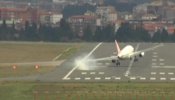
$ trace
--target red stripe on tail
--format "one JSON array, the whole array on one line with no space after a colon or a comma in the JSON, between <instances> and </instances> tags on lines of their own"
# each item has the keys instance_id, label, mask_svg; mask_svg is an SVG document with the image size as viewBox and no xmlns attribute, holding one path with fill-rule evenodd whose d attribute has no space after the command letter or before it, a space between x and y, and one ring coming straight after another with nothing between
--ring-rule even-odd
<instances>
[{"instance_id":1,"label":"red stripe on tail","mask_svg":"<svg viewBox=\"0 0 175 100\"><path fill-rule=\"evenodd\" d=\"M116 50L117 48L117 53L121 53L119 52L121 51L117 41L115 39Z\"/></svg>"}]
</instances>

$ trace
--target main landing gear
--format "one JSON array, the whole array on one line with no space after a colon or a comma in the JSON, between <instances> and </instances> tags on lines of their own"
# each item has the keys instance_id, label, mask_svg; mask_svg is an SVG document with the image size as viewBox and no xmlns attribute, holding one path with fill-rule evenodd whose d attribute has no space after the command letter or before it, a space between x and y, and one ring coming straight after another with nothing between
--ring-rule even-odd
<instances>
[{"instance_id":1,"label":"main landing gear","mask_svg":"<svg viewBox=\"0 0 175 100\"><path fill-rule=\"evenodd\" d=\"M111 62L116 64L116 66L120 66L120 62L117 60L111 60L113 61Z\"/></svg>"},{"instance_id":2,"label":"main landing gear","mask_svg":"<svg viewBox=\"0 0 175 100\"><path fill-rule=\"evenodd\" d=\"M116 66L120 66L120 62L118 60L116 63Z\"/></svg>"},{"instance_id":3,"label":"main landing gear","mask_svg":"<svg viewBox=\"0 0 175 100\"><path fill-rule=\"evenodd\" d=\"M134 62L137 62L138 60L138 58L136 57L134 57Z\"/></svg>"}]
</instances>

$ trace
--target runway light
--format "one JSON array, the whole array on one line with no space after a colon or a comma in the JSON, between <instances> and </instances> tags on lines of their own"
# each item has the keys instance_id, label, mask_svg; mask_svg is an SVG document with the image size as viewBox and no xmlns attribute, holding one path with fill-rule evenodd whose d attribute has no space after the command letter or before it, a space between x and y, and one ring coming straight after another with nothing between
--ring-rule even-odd
<instances>
[{"instance_id":1,"label":"runway light","mask_svg":"<svg viewBox=\"0 0 175 100\"><path fill-rule=\"evenodd\" d=\"M35 69L39 69L39 65L35 65Z\"/></svg>"},{"instance_id":2,"label":"runway light","mask_svg":"<svg viewBox=\"0 0 175 100\"><path fill-rule=\"evenodd\" d=\"M16 70L16 65L13 65L13 69Z\"/></svg>"}]
</instances>

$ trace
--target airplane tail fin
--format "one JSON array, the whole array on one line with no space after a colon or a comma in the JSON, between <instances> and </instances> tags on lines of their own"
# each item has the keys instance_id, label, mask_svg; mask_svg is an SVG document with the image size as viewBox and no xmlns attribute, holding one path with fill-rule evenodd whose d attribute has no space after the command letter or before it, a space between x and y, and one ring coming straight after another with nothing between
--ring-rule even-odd
<instances>
[{"instance_id":1,"label":"airplane tail fin","mask_svg":"<svg viewBox=\"0 0 175 100\"><path fill-rule=\"evenodd\" d=\"M119 53L121 51L117 41L115 39L116 50L117 48L117 53Z\"/></svg>"}]
</instances>

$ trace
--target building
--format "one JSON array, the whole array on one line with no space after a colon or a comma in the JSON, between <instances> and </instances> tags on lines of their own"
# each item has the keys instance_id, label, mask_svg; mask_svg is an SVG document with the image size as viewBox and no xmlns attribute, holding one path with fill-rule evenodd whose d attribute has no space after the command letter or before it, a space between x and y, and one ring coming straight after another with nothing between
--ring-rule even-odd
<instances>
[{"instance_id":1,"label":"building","mask_svg":"<svg viewBox=\"0 0 175 100\"><path fill-rule=\"evenodd\" d=\"M151 21L147 21L143 22L143 28L148 31L152 36L153 34L153 33L157 32L159 30L160 31L164 29L166 29L169 34L173 34L175 30L175 26L174 26L173 22L169 21L153 21L155 22Z\"/></svg>"},{"instance_id":2,"label":"building","mask_svg":"<svg viewBox=\"0 0 175 100\"><path fill-rule=\"evenodd\" d=\"M59 25L60 22L63 17L63 15L62 14L58 14L53 12L47 12L40 14L40 23L43 24L55 25Z\"/></svg>"},{"instance_id":3,"label":"building","mask_svg":"<svg viewBox=\"0 0 175 100\"><path fill-rule=\"evenodd\" d=\"M118 15L117 17L117 12L114 7L110 6L99 6L98 8L97 6L96 13L99 23L100 26L104 26L111 23L115 23L117 21Z\"/></svg>"},{"instance_id":4,"label":"building","mask_svg":"<svg viewBox=\"0 0 175 100\"><path fill-rule=\"evenodd\" d=\"M151 19L156 16L158 18L156 19L163 20L173 20L175 19L174 15L175 17L175 3L168 0L154 0L153 2L149 3L142 4L135 7L133 10L136 19L142 19L144 17L147 19ZM146 15L152 15L150 16L144 16Z\"/></svg>"},{"instance_id":5,"label":"building","mask_svg":"<svg viewBox=\"0 0 175 100\"><path fill-rule=\"evenodd\" d=\"M85 15L79 15L77 16L73 16L68 19L68 20L71 25L71 27L75 33L77 33L78 36L81 37L83 36L83 30L88 27L90 27L92 30L93 32L95 30L96 22L96 17L95 16Z\"/></svg>"}]
</instances>

